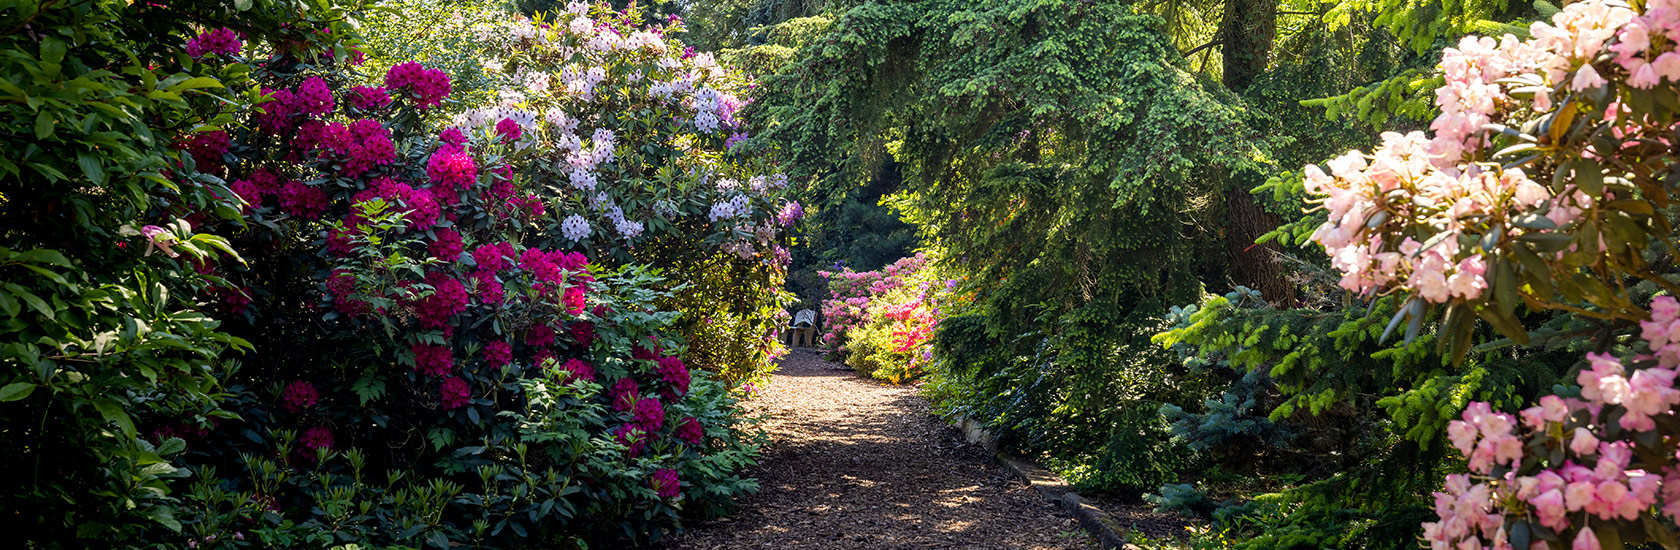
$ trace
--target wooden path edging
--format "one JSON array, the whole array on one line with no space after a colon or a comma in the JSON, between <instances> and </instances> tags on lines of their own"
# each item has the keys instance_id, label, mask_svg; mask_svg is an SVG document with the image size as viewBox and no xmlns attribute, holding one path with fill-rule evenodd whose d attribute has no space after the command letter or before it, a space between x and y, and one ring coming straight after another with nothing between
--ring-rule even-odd
<instances>
[{"instance_id":1,"label":"wooden path edging","mask_svg":"<svg viewBox=\"0 0 1680 550\"><path fill-rule=\"evenodd\" d=\"M995 460L1023 480L1048 500L1056 502L1077 519L1082 528L1097 540L1104 550L1115 549L1128 550L1137 548L1126 542L1127 538L1123 534L1129 531L1108 513L1088 503L1074 491L1071 485L1047 469L1028 459L999 451L995 438L982 423L969 417L961 417L954 424L961 431L966 441L979 445L991 453Z\"/></svg>"}]
</instances>

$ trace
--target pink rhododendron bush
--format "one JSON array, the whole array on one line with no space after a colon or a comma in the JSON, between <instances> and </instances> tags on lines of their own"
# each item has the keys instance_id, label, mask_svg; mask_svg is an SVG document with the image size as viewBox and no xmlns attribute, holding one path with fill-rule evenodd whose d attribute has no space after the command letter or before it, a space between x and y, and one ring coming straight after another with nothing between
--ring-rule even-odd
<instances>
[{"instance_id":1,"label":"pink rhododendron bush","mask_svg":"<svg viewBox=\"0 0 1680 550\"><path fill-rule=\"evenodd\" d=\"M735 383L765 376L779 352L773 315L792 299L782 288L789 259L787 229L803 215L800 206L787 198L788 179L759 158L742 158L729 151L748 131L737 117L750 83L707 53L697 53L670 38L683 29L680 17L656 26L640 27L641 14L615 12L573 1L566 11L534 19L502 17L470 28L495 103L465 106L444 122L471 139L497 143L520 180L533 182L524 201L539 210L529 229L545 245L586 252L593 259L611 264L639 264L662 270L673 293L660 304L683 314L676 322L689 344L688 362Z\"/></svg>"},{"instance_id":2,"label":"pink rhododendron bush","mask_svg":"<svg viewBox=\"0 0 1680 550\"><path fill-rule=\"evenodd\" d=\"M142 526L88 522L85 533L166 547L570 547L656 540L689 517L719 513L757 484L737 474L756 459L758 446L725 384L695 367L711 339L775 320L748 307L733 328L695 331L679 268L713 262L716 272L756 274L757 285L778 282L785 261L783 179L728 158L723 144L739 127L727 70L660 37L668 28L631 28L633 17L579 3L565 25L536 32L530 21L508 15L490 35L531 56L514 61L532 81L552 78L555 87L522 86L533 95L447 121L454 90L451 75L417 62L399 62L370 79L357 73L366 53L338 12L261 43L221 25L169 36L167 63L223 78L172 76L157 86L182 92L213 87L228 97L203 98L203 112L151 131L172 143L171 161L149 176L151 202L110 226L103 251L143 266L144 288L159 319L97 320L89 358L53 353L67 367L9 369L4 401L64 399L67 413L100 415L131 434L122 456L145 468L145 477L120 480L149 495ZM134 383L88 395L84 406L33 387L118 349L151 357L105 377L182 380L168 385ZM69 267L63 256L36 253L14 261ZM755 361L766 362L773 347L748 340ZM744 300L779 300L775 284ZM140 338L154 326L187 332ZM126 497L105 490L81 503ZM110 289L98 301L136 294ZM86 328L65 324L60 339Z\"/></svg>"},{"instance_id":3,"label":"pink rhododendron bush","mask_svg":"<svg viewBox=\"0 0 1680 550\"><path fill-rule=\"evenodd\" d=\"M1680 514L1680 418L1675 417L1680 307L1670 295L1644 301L1654 290L1674 294L1680 286L1656 274L1652 262L1672 262L1676 246L1670 206L1680 63L1680 4L1665 1L1636 5L1589 0L1569 5L1546 22L1534 23L1527 39L1468 37L1444 53L1441 66L1447 84L1436 92L1441 114L1432 124L1433 134L1384 134L1382 145L1369 154L1355 151L1329 162L1329 171L1307 166L1304 184L1330 216L1312 237L1331 255L1344 289L1364 293L1400 293L1410 300L1388 328L1410 318L1409 337L1438 309L1442 345L1452 359L1464 356L1478 317L1517 343L1530 339L1516 307L1559 310L1606 321L1598 352L1588 354L1575 380L1580 388L1544 398L1514 416L1475 402L1449 428L1452 445L1467 456L1470 473L1451 476L1435 501L1440 520L1425 525L1426 539L1435 548L1614 548L1640 541L1675 547L1674 522ZM1617 331L1637 327L1635 344L1622 349ZM1621 358L1601 351L1629 349Z\"/></svg>"},{"instance_id":4,"label":"pink rhododendron bush","mask_svg":"<svg viewBox=\"0 0 1680 550\"><path fill-rule=\"evenodd\" d=\"M829 279L831 297L823 302L823 315L827 330L822 337L825 349L858 372L895 383L900 383L924 375L932 356L931 340L942 314L941 307L949 307L957 282L938 279L929 257L919 253L914 256L903 258L877 271L857 272L846 269L836 272L823 270L820 275Z\"/></svg>"}]
</instances>

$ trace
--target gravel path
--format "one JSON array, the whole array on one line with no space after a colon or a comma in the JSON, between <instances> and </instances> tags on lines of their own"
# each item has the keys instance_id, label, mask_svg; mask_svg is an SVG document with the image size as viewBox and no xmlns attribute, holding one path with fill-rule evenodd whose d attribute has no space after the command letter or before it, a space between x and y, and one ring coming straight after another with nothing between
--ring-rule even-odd
<instances>
[{"instance_id":1,"label":"gravel path","mask_svg":"<svg viewBox=\"0 0 1680 550\"><path fill-rule=\"evenodd\" d=\"M667 541L665 548L703 550L761 548L790 549L1093 549L1097 546L1065 513L996 465L982 449L960 442L956 430L940 422L912 386L890 386L866 379L809 351L795 350L784 359L770 386L747 406L755 413L767 413L771 446L754 474L761 480L762 492L745 498L734 516L702 525Z\"/></svg>"}]
</instances>

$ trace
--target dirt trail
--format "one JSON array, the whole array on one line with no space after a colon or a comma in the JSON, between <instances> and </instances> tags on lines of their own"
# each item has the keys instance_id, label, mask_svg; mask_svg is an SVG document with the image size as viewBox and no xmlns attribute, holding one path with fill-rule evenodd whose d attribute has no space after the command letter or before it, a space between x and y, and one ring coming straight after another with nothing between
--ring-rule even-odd
<instances>
[{"instance_id":1,"label":"dirt trail","mask_svg":"<svg viewBox=\"0 0 1680 550\"><path fill-rule=\"evenodd\" d=\"M1095 549L1095 545L1065 513L993 463L983 450L961 442L956 431L929 414L928 405L912 387L884 385L862 377L811 352L798 349L784 359L770 386L748 408L771 415L766 427L773 441L754 474L761 482L761 493L744 498L739 510L729 518L697 526L667 542L665 548L703 550L761 548L790 549Z\"/></svg>"}]
</instances>

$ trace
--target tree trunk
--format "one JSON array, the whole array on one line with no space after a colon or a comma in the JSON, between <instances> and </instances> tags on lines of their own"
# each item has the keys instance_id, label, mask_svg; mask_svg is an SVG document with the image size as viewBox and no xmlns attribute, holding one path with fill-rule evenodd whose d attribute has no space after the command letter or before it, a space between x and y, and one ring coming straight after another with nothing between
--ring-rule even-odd
<instances>
[{"instance_id":1,"label":"tree trunk","mask_svg":"<svg viewBox=\"0 0 1680 550\"><path fill-rule=\"evenodd\" d=\"M1245 90L1268 66L1270 54L1276 34L1277 0L1226 0L1217 38L1223 41L1222 49L1223 67L1222 81L1227 88L1237 92Z\"/></svg>"},{"instance_id":2,"label":"tree trunk","mask_svg":"<svg viewBox=\"0 0 1680 550\"><path fill-rule=\"evenodd\" d=\"M1226 195L1226 211L1229 221L1226 237L1226 246L1234 277L1237 283L1259 291L1268 302L1285 305L1293 305L1297 299L1295 284L1289 280L1286 271L1276 256L1276 243L1257 244L1255 240L1280 224L1277 217L1264 210L1253 195L1239 185L1228 189Z\"/></svg>"}]
</instances>

